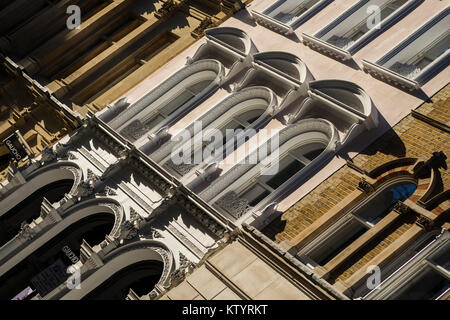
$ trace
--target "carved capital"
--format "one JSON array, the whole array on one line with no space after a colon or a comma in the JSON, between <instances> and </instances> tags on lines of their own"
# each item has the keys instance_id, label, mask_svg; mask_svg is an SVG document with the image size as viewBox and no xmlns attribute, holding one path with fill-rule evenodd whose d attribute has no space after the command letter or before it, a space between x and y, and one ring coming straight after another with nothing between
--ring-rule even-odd
<instances>
[{"instance_id":1,"label":"carved capital","mask_svg":"<svg viewBox=\"0 0 450 320\"><path fill-rule=\"evenodd\" d=\"M33 239L36 234L35 230L33 230L29 224L24 221L25 222L22 222L19 233L18 232L18 237L23 239L27 241Z\"/></svg>"},{"instance_id":2,"label":"carved capital","mask_svg":"<svg viewBox=\"0 0 450 320\"><path fill-rule=\"evenodd\" d=\"M127 220L128 221L125 221L121 224L119 234L119 239L122 240L131 240L136 237L137 237L138 233L138 230L132 222Z\"/></svg>"},{"instance_id":3,"label":"carved capital","mask_svg":"<svg viewBox=\"0 0 450 320\"><path fill-rule=\"evenodd\" d=\"M417 220L416 223L417 225L426 230L430 230L433 224L433 221L429 218L423 215L419 215Z\"/></svg>"},{"instance_id":4,"label":"carved capital","mask_svg":"<svg viewBox=\"0 0 450 320\"><path fill-rule=\"evenodd\" d=\"M358 184L358 189L362 191L367 194L370 194L374 192L375 190L375 189L372 184L371 184L363 178L362 179Z\"/></svg>"},{"instance_id":5,"label":"carved capital","mask_svg":"<svg viewBox=\"0 0 450 320\"><path fill-rule=\"evenodd\" d=\"M411 213L412 211L410 207L405 204L401 201L397 201L397 202L394 206L394 211L398 212L397 213L405 215Z\"/></svg>"}]
</instances>

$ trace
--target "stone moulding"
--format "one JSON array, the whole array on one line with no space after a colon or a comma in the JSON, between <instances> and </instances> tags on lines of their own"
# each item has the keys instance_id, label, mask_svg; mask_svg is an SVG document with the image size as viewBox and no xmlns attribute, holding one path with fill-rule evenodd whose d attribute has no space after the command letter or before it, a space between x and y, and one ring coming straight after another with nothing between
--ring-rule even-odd
<instances>
[{"instance_id":1,"label":"stone moulding","mask_svg":"<svg viewBox=\"0 0 450 320\"><path fill-rule=\"evenodd\" d=\"M375 62L371 62L363 59L362 62L365 71L373 76L393 85L408 91L412 91L420 89L421 85L427 80L430 74L438 70L443 66L447 66L450 60L450 51L448 50L423 69L413 76L407 77L384 66L388 62L400 53L434 26L445 19L448 19L448 15L450 14L450 9L448 6L446 9L439 13L417 29L409 36L402 41L395 47L377 61Z\"/></svg>"},{"instance_id":2,"label":"stone moulding","mask_svg":"<svg viewBox=\"0 0 450 320\"><path fill-rule=\"evenodd\" d=\"M370 0L361 0L347 10L331 23L322 29L314 35L302 34L303 40L304 43L313 49L335 58L338 60L345 61L352 59L352 55L381 33L387 28L398 21L423 0L409 0L398 8L393 12L382 20L376 27L372 28L359 38L344 49L337 46L322 38L341 25L345 25L345 21L362 10L364 15L368 15L368 13L363 10L364 6L370 5ZM385 0L383 4L378 1L371 1L376 5L383 5L389 2ZM363 17L358 17L362 20L363 20Z\"/></svg>"},{"instance_id":3,"label":"stone moulding","mask_svg":"<svg viewBox=\"0 0 450 320\"><path fill-rule=\"evenodd\" d=\"M302 1L294 0L281 0L276 2L261 12L251 10L251 15L254 20L259 24L270 29L282 34L287 35L294 33L294 29L298 26L305 22L309 19L329 3L332 1L330 0L319 0L311 7L306 11L299 16L298 16L290 22L286 23L282 22L271 16L271 13L275 10L282 7L283 5L291 3L298 4ZM308 2L305 0L302 2Z\"/></svg>"}]
</instances>

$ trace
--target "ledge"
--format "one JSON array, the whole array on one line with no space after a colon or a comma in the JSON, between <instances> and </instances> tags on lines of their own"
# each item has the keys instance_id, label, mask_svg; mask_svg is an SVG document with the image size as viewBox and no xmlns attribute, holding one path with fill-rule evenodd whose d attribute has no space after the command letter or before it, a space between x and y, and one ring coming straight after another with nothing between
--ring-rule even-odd
<instances>
[{"instance_id":1,"label":"ledge","mask_svg":"<svg viewBox=\"0 0 450 320\"><path fill-rule=\"evenodd\" d=\"M353 57L349 51L341 49L322 40L314 36L309 35L302 32L303 42L313 49L320 52L342 61L346 61L351 59Z\"/></svg>"},{"instance_id":2,"label":"ledge","mask_svg":"<svg viewBox=\"0 0 450 320\"><path fill-rule=\"evenodd\" d=\"M292 27L276 20L262 13L251 10L251 14L255 21L259 24L265 27L274 31L285 35L289 35L293 33L294 31Z\"/></svg>"},{"instance_id":3,"label":"ledge","mask_svg":"<svg viewBox=\"0 0 450 320\"><path fill-rule=\"evenodd\" d=\"M364 71L368 72L371 75L376 78L380 78L381 80L386 82L392 85L400 87L409 91L412 91L420 89L420 84L416 81L412 80L390 70L375 63L373 63L363 59L362 62Z\"/></svg>"}]
</instances>

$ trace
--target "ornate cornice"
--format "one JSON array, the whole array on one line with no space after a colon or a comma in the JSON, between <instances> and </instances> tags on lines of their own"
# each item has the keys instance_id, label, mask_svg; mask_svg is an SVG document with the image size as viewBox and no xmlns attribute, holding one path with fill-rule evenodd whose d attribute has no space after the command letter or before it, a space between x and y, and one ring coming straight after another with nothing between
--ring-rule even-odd
<instances>
[{"instance_id":1,"label":"ornate cornice","mask_svg":"<svg viewBox=\"0 0 450 320\"><path fill-rule=\"evenodd\" d=\"M179 205L180 205L201 224L213 233L219 237L222 237L226 231L224 227L217 222L211 217L201 209L194 204L182 194L179 194L176 199Z\"/></svg>"}]
</instances>

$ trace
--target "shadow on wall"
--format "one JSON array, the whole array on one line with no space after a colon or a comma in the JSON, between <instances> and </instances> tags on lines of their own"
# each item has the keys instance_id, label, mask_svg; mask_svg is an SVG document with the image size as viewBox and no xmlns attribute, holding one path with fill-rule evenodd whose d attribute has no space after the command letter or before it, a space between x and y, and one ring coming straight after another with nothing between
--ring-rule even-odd
<instances>
[{"instance_id":1,"label":"shadow on wall","mask_svg":"<svg viewBox=\"0 0 450 320\"><path fill-rule=\"evenodd\" d=\"M256 27L257 25L256 23L251 16L248 10L249 9L244 9L234 14L233 18L234 18L244 23L253 27Z\"/></svg>"},{"instance_id":2,"label":"shadow on wall","mask_svg":"<svg viewBox=\"0 0 450 320\"><path fill-rule=\"evenodd\" d=\"M261 232L268 237L271 241L276 241L276 236L280 233L284 231L287 223L287 220L283 218L283 212L279 211L277 211L273 214L277 217L276 218L272 220L269 224L262 229Z\"/></svg>"},{"instance_id":3,"label":"shadow on wall","mask_svg":"<svg viewBox=\"0 0 450 320\"><path fill-rule=\"evenodd\" d=\"M379 123L377 129L379 134L375 136L374 131L368 131L364 132L354 141L342 149L337 154L337 156L348 161L353 162L353 159L348 154L352 152L365 155L372 156L379 152L386 155L390 155L399 158L406 156L406 148L402 140L392 128L390 124L386 120L379 112L378 117ZM364 148L360 145L364 143Z\"/></svg>"}]
</instances>

